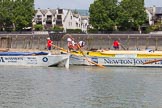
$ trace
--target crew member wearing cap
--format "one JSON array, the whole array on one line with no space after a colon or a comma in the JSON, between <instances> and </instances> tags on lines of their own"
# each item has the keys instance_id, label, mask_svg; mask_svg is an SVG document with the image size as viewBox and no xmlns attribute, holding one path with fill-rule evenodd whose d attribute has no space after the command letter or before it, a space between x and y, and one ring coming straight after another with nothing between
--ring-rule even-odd
<instances>
[{"instance_id":1,"label":"crew member wearing cap","mask_svg":"<svg viewBox=\"0 0 162 108\"><path fill-rule=\"evenodd\" d=\"M67 38L68 45L68 49L70 52L73 48L73 42L71 38Z\"/></svg>"},{"instance_id":2,"label":"crew member wearing cap","mask_svg":"<svg viewBox=\"0 0 162 108\"><path fill-rule=\"evenodd\" d=\"M51 49L53 42L48 36L47 41L47 46L48 50L52 50Z\"/></svg>"},{"instance_id":3,"label":"crew member wearing cap","mask_svg":"<svg viewBox=\"0 0 162 108\"><path fill-rule=\"evenodd\" d=\"M84 47L85 46L85 42L83 41L79 41L79 45L80 47Z\"/></svg>"}]
</instances>

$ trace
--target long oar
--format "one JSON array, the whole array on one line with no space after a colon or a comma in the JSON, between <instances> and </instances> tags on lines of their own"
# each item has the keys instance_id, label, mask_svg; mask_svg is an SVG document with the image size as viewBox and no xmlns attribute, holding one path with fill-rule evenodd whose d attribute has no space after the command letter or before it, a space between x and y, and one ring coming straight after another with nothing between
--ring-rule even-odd
<instances>
[{"instance_id":1,"label":"long oar","mask_svg":"<svg viewBox=\"0 0 162 108\"><path fill-rule=\"evenodd\" d=\"M88 62L93 64L102 68L105 68L103 65L99 64L88 59L86 55L84 53L81 48L78 44L76 44L82 54L85 58L85 60L89 61ZM74 42L74 38L70 35L69 36Z\"/></svg>"},{"instance_id":2,"label":"long oar","mask_svg":"<svg viewBox=\"0 0 162 108\"><path fill-rule=\"evenodd\" d=\"M121 44L121 40L119 37L119 39L120 43L119 41L121 47L125 50L126 50L126 49L122 43Z\"/></svg>"},{"instance_id":3,"label":"long oar","mask_svg":"<svg viewBox=\"0 0 162 108\"><path fill-rule=\"evenodd\" d=\"M127 49L123 46L124 45L120 43L121 47L125 50Z\"/></svg>"},{"instance_id":4,"label":"long oar","mask_svg":"<svg viewBox=\"0 0 162 108\"><path fill-rule=\"evenodd\" d=\"M84 53L79 45L77 44L78 47L80 51L85 58L88 62L93 64L102 68L105 68L103 65L99 64L88 59L86 55Z\"/></svg>"},{"instance_id":5,"label":"long oar","mask_svg":"<svg viewBox=\"0 0 162 108\"><path fill-rule=\"evenodd\" d=\"M8 52L9 50L9 48L5 48L7 49L0 49L0 52Z\"/></svg>"},{"instance_id":6,"label":"long oar","mask_svg":"<svg viewBox=\"0 0 162 108\"><path fill-rule=\"evenodd\" d=\"M62 50L66 52L67 52L69 51L65 49L56 45L52 44L52 46L60 50Z\"/></svg>"},{"instance_id":7,"label":"long oar","mask_svg":"<svg viewBox=\"0 0 162 108\"><path fill-rule=\"evenodd\" d=\"M79 45L78 44L78 49L79 47L80 51L85 58L88 62L98 66L102 68L104 68L104 66L96 63L97 62L95 62L88 60L88 59L84 53L81 49ZM66 52L69 52L67 50L63 48L53 44L53 48L54 47L58 49L62 50ZM75 55L75 54L74 53L74 55Z\"/></svg>"},{"instance_id":8,"label":"long oar","mask_svg":"<svg viewBox=\"0 0 162 108\"><path fill-rule=\"evenodd\" d=\"M143 63L144 64L149 64L157 62L162 61L162 59L157 59L159 60L153 60Z\"/></svg>"},{"instance_id":9,"label":"long oar","mask_svg":"<svg viewBox=\"0 0 162 108\"><path fill-rule=\"evenodd\" d=\"M78 55L68 51L69 50L67 50L63 48L53 44L52 46L54 47L67 53L69 53L73 55L78 56Z\"/></svg>"}]
</instances>

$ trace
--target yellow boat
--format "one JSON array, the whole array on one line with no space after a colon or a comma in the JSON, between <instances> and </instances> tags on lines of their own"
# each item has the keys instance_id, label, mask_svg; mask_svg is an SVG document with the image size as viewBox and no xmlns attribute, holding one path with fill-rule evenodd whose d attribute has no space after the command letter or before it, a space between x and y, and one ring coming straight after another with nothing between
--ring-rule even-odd
<instances>
[{"instance_id":1,"label":"yellow boat","mask_svg":"<svg viewBox=\"0 0 162 108\"><path fill-rule=\"evenodd\" d=\"M162 67L162 51L152 51L150 50L140 51L120 50L109 50L107 51L100 50L96 51L83 51L83 53L79 51L74 51L70 52L71 56L70 57L70 64L73 65L96 65L93 63L87 61L89 61L96 62L94 63L99 64L105 66L133 66L156 67Z\"/></svg>"}]
</instances>

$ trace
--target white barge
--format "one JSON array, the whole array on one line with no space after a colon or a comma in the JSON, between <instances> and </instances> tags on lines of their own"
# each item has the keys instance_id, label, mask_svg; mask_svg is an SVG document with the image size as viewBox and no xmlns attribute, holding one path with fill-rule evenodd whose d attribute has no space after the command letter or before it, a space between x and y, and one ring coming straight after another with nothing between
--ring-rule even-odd
<instances>
[{"instance_id":1,"label":"white barge","mask_svg":"<svg viewBox=\"0 0 162 108\"><path fill-rule=\"evenodd\" d=\"M64 67L69 68L69 54L52 55L48 55L48 53L44 52L0 52L0 65L4 65L11 66L9 65L20 66L43 66L47 67L58 66L66 66Z\"/></svg>"}]
</instances>

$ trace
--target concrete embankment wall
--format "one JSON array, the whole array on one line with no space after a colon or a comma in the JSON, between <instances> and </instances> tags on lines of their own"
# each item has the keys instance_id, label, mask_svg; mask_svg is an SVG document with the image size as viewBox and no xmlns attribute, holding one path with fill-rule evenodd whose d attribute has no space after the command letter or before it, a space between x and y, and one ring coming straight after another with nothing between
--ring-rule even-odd
<instances>
[{"instance_id":1,"label":"concrete embankment wall","mask_svg":"<svg viewBox=\"0 0 162 108\"><path fill-rule=\"evenodd\" d=\"M113 49L113 47L112 45L114 40L116 40L116 39L120 41L122 47L119 48L122 50L124 49L129 50L136 50L137 48L141 50L143 50L147 48L150 48L154 50L162 50L162 34L155 35L153 34L72 34L72 36L76 42L79 42L81 40L86 42L86 44L85 48L88 49L93 49L91 48L98 49ZM62 47L66 49L67 49L67 38L70 36L66 34L36 34L38 35L30 34L0 34L0 48L22 49L36 49L45 50L46 48L47 37L50 36L52 40L53 40L55 45Z\"/></svg>"}]
</instances>

